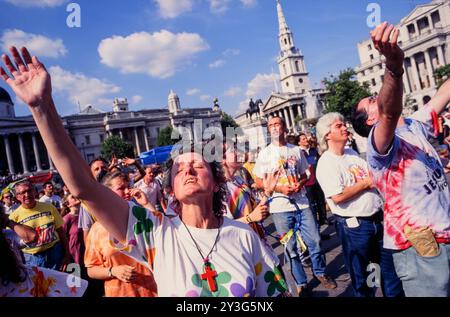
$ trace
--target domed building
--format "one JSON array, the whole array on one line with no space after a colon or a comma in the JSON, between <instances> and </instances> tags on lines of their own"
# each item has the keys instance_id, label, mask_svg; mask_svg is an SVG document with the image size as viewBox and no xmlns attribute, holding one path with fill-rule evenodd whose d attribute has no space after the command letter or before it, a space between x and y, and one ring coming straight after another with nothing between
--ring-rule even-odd
<instances>
[{"instance_id":1,"label":"domed building","mask_svg":"<svg viewBox=\"0 0 450 317\"><path fill-rule=\"evenodd\" d=\"M9 94L6 90L1 87L0 88L0 117L7 117L11 118L15 117L14 106L14 104Z\"/></svg>"},{"instance_id":2,"label":"domed building","mask_svg":"<svg viewBox=\"0 0 450 317\"><path fill-rule=\"evenodd\" d=\"M63 117L62 120L64 127L84 158L88 162L101 154L101 145L108 136L115 135L120 137L134 146L136 157L156 146L158 134L160 130L170 125L184 136L198 137L193 131L200 125L200 130L214 126L220 127L220 112L215 111L211 108L182 108L179 97L171 90L167 106L163 108L148 108L137 111L130 111L127 98L115 98L112 107L112 111L106 112L97 109L92 105L88 105L78 113ZM54 169L54 167L32 117L30 116L16 117L11 97L6 90L0 87L0 175L7 175L7 173L28 175L32 173Z\"/></svg>"}]
</instances>

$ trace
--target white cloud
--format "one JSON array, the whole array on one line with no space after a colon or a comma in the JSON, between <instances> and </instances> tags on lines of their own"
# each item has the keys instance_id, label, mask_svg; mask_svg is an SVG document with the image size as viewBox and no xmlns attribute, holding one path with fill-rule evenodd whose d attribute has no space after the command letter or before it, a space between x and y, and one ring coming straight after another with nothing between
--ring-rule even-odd
<instances>
[{"instance_id":1,"label":"white cloud","mask_svg":"<svg viewBox=\"0 0 450 317\"><path fill-rule=\"evenodd\" d=\"M131 100L133 104L139 104L143 99L143 97L139 95L136 95L132 96Z\"/></svg>"},{"instance_id":2,"label":"white cloud","mask_svg":"<svg viewBox=\"0 0 450 317\"><path fill-rule=\"evenodd\" d=\"M112 99L107 95L115 94L119 92L121 88L104 80L93 77L88 77L81 73L75 73L65 70L58 66L53 66L48 69L52 78L52 85L54 92L63 96L67 97L72 104L77 106L75 109L79 109L78 108L78 101L83 109L87 104L91 104L95 107L99 106L112 105Z\"/></svg>"},{"instance_id":3,"label":"white cloud","mask_svg":"<svg viewBox=\"0 0 450 317\"><path fill-rule=\"evenodd\" d=\"M230 97L234 97L242 92L242 89L239 87L231 87L231 88L225 91L224 94L226 96Z\"/></svg>"},{"instance_id":4,"label":"white cloud","mask_svg":"<svg viewBox=\"0 0 450 317\"><path fill-rule=\"evenodd\" d=\"M263 99L267 97L274 89L274 82L280 80L279 75L275 73L270 74L257 74L248 84L248 88L246 94L247 98L259 99Z\"/></svg>"},{"instance_id":5,"label":"white cloud","mask_svg":"<svg viewBox=\"0 0 450 317\"><path fill-rule=\"evenodd\" d=\"M246 100L241 101L237 113L243 113L247 109L250 98L253 98L253 100L260 99L265 100L271 93L271 92L275 90L275 81L280 81L279 74L274 73L270 74L262 74L258 73L248 84L246 95Z\"/></svg>"},{"instance_id":6,"label":"white cloud","mask_svg":"<svg viewBox=\"0 0 450 317\"><path fill-rule=\"evenodd\" d=\"M188 96L192 96L200 93L201 91L201 90L197 88L192 88L194 89L188 89L186 92L186 93Z\"/></svg>"},{"instance_id":7,"label":"white cloud","mask_svg":"<svg viewBox=\"0 0 450 317\"><path fill-rule=\"evenodd\" d=\"M57 7L69 1L66 0L5 0L8 2L14 5L21 7Z\"/></svg>"},{"instance_id":8,"label":"white cloud","mask_svg":"<svg viewBox=\"0 0 450 317\"><path fill-rule=\"evenodd\" d=\"M67 50L64 45L62 39L52 39L41 35L29 33L25 33L24 31L17 29L11 30L5 30L0 40L1 45L3 51L7 51L10 46L15 46L19 48L25 45L29 50L31 54L41 57L57 58L66 54Z\"/></svg>"},{"instance_id":9,"label":"white cloud","mask_svg":"<svg viewBox=\"0 0 450 317\"><path fill-rule=\"evenodd\" d=\"M228 49L226 50L222 53L222 54L227 57L230 56L236 56L240 54L240 50L238 49Z\"/></svg>"},{"instance_id":10,"label":"white cloud","mask_svg":"<svg viewBox=\"0 0 450 317\"><path fill-rule=\"evenodd\" d=\"M193 6L195 2L195 0L154 0L157 4L159 7L159 12L160 16L167 19L174 18L175 18L184 13L192 11Z\"/></svg>"},{"instance_id":11,"label":"white cloud","mask_svg":"<svg viewBox=\"0 0 450 317\"><path fill-rule=\"evenodd\" d=\"M257 5L258 1L256 0L240 0L244 7L253 7Z\"/></svg>"},{"instance_id":12,"label":"white cloud","mask_svg":"<svg viewBox=\"0 0 450 317\"><path fill-rule=\"evenodd\" d=\"M208 1L210 4L210 11L216 14L222 14L229 10L229 4L231 0L208 0Z\"/></svg>"},{"instance_id":13,"label":"white cloud","mask_svg":"<svg viewBox=\"0 0 450 317\"><path fill-rule=\"evenodd\" d=\"M143 32L135 33L125 37L119 36L103 39L99 45L98 50L102 63L110 67L119 69L123 73L144 73L150 76L160 78L167 78L172 76L178 71L190 63L193 58L199 53L210 48L207 42L199 35L195 33L173 33L166 30L162 30L158 32L152 33Z\"/></svg>"},{"instance_id":14,"label":"white cloud","mask_svg":"<svg viewBox=\"0 0 450 317\"><path fill-rule=\"evenodd\" d=\"M212 99L211 98L211 96L209 95L201 95L200 98L200 100L205 101Z\"/></svg>"},{"instance_id":15,"label":"white cloud","mask_svg":"<svg viewBox=\"0 0 450 317\"><path fill-rule=\"evenodd\" d=\"M209 68L212 69L219 68L226 64L225 60L220 59L213 62L214 63L209 64Z\"/></svg>"}]
</instances>

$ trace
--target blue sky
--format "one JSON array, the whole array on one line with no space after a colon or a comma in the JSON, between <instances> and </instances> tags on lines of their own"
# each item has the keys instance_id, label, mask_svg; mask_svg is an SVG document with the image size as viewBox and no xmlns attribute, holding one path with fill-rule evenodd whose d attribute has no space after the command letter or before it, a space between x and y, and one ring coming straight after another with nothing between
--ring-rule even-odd
<instances>
[{"instance_id":1,"label":"blue sky","mask_svg":"<svg viewBox=\"0 0 450 317\"><path fill-rule=\"evenodd\" d=\"M83 0L73 1L81 7L81 28L70 28L66 25L68 0L0 0L0 49L4 52L9 44L27 44L33 53L40 57L52 74L55 98L59 112L63 115L78 112L78 101L83 109L88 103L104 111L111 110L114 97L128 97L131 110L165 107L171 88L179 95L182 107L190 108L211 106L216 96L223 110L234 116L249 97L266 99L274 87L272 73L279 73L275 58L279 52L278 39L278 24L275 0ZM381 6L381 19L397 23L417 5L430 2L423 0L281 0L289 28L294 32L296 46L302 50L312 85L319 86L322 79L347 67L358 66L357 42L368 38L370 29L365 22L369 14L366 10L368 3L375 2ZM26 105L16 102L16 115L29 115ZM2 81L0 85L10 91Z\"/></svg>"}]
</instances>

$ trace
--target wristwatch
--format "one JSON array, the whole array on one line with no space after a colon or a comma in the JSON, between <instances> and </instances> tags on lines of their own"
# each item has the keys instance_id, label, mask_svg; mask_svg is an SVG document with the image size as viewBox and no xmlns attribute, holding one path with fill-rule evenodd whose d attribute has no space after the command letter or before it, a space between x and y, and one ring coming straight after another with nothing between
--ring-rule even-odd
<instances>
[{"instance_id":1,"label":"wristwatch","mask_svg":"<svg viewBox=\"0 0 450 317\"><path fill-rule=\"evenodd\" d=\"M253 222L249 214L248 216L247 214L246 219L247 223L249 223L249 224Z\"/></svg>"}]
</instances>

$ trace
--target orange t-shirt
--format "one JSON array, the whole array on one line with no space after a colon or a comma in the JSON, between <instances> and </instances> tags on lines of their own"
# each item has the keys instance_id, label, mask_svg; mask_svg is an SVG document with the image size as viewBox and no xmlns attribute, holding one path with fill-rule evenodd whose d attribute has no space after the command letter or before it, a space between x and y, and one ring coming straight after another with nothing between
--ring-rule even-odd
<instances>
[{"instance_id":1,"label":"orange t-shirt","mask_svg":"<svg viewBox=\"0 0 450 317\"><path fill-rule=\"evenodd\" d=\"M109 234L106 230L100 223L96 222L91 228L88 235L86 243L86 249L84 261L87 268L97 266L108 267L106 268L122 265L127 265L135 267L138 276L133 283L127 283L115 278L104 281L105 293L106 297L157 297L157 288L152 274L148 268L138 263L130 257L126 256L110 245Z\"/></svg>"}]
</instances>

